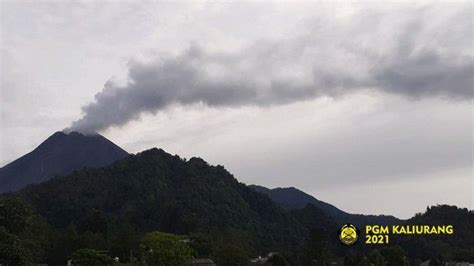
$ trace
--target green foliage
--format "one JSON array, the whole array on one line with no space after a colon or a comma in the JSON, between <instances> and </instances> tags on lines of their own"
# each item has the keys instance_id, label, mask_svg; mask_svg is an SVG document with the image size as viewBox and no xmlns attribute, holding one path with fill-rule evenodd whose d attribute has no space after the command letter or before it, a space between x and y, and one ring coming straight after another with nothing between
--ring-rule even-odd
<instances>
[{"instance_id":1,"label":"green foliage","mask_svg":"<svg viewBox=\"0 0 474 266\"><path fill-rule=\"evenodd\" d=\"M95 250L91 249L80 249L76 251L75 251L72 256L72 260L74 265L83 266L100 266L111 265L113 261L111 257L105 254L101 254L101 253Z\"/></svg>"},{"instance_id":2,"label":"green foliage","mask_svg":"<svg viewBox=\"0 0 474 266\"><path fill-rule=\"evenodd\" d=\"M29 251L25 248L21 240L15 235L8 232L4 227L0 226L0 264L15 265L23 266L24 265L31 265L33 261Z\"/></svg>"},{"instance_id":3,"label":"green foliage","mask_svg":"<svg viewBox=\"0 0 474 266\"><path fill-rule=\"evenodd\" d=\"M79 248L79 237L80 237L74 224L70 224L67 228L53 231L51 237L51 244L47 254L47 263L53 265L64 264L64 262L68 260L74 251Z\"/></svg>"},{"instance_id":4,"label":"green foliage","mask_svg":"<svg viewBox=\"0 0 474 266\"><path fill-rule=\"evenodd\" d=\"M116 256L120 257L121 261L125 261L129 262L133 259L134 253L137 257L139 253L139 245L141 236L133 226L127 223L122 224L118 224L110 233L110 252Z\"/></svg>"},{"instance_id":5,"label":"green foliage","mask_svg":"<svg viewBox=\"0 0 474 266\"><path fill-rule=\"evenodd\" d=\"M18 198L9 196L0 198L0 225L4 227L7 231L13 234L19 234L27 227L31 224L31 220L33 216L33 212L30 207Z\"/></svg>"},{"instance_id":6,"label":"green foliage","mask_svg":"<svg viewBox=\"0 0 474 266\"><path fill-rule=\"evenodd\" d=\"M211 166L201 159L195 158L186 161L156 148L130 157L105 168L76 171L68 176L55 178L45 183L30 186L16 194L21 198L10 195L0 195L0 260L16 265L45 262L51 265L63 264L75 251L86 248L98 250L107 250L112 257L118 256L123 261L130 262L137 258L152 265L155 261L175 253L157 254L169 248L181 250L178 257L189 259L191 255L214 258L220 265L245 265L249 258L275 251L280 252L292 263L303 265L326 264L338 257L343 256L350 250L337 242L337 224L319 208L311 204L302 209L287 211L281 208L264 195L254 191L238 181L221 166ZM413 258L461 261L474 260L474 216L472 211L451 206L442 205L433 207L407 221L406 224L454 224L455 234L448 236L398 236L390 242L401 247L390 246L373 253L363 244L350 247L351 256L344 258L348 265L398 265ZM178 236L162 233L146 234L157 230L170 233L189 236L189 241L185 246ZM164 249L155 249L153 254L148 253L147 244L151 247L156 244Z\"/></svg>"},{"instance_id":7,"label":"green foliage","mask_svg":"<svg viewBox=\"0 0 474 266\"><path fill-rule=\"evenodd\" d=\"M282 209L266 196L254 191L238 181L221 166L211 166L201 159L195 158L186 161L157 149L151 149L101 169L85 169L64 177L54 178L47 182L28 187L20 192L21 196L34 206L35 210L47 219L51 226L58 229L66 228L73 221L80 235L86 234L78 245L100 249L111 247L117 225L127 223L138 229L140 234L157 230L164 232L189 235L195 233L214 234L214 232L237 231L249 237L247 244L256 252L265 253L276 250L298 252L302 247L307 234L305 228L289 213ZM114 247L121 257L135 247Z\"/></svg>"},{"instance_id":8,"label":"green foliage","mask_svg":"<svg viewBox=\"0 0 474 266\"><path fill-rule=\"evenodd\" d=\"M287 261L285 257L278 253L274 253L269 259L267 262L271 265L274 266L288 266L290 265L288 261Z\"/></svg>"},{"instance_id":9,"label":"green foliage","mask_svg":"<svg viewBox=\"0 0 474 266\"><path fill-rule=\"evenodd\" d=\"M387 266L388 264L388 262L386 258L377 250L373 250L373 251L369 253L368 259L370 264L374 266Z\"/></svg>"},{"instance_id":10,"label":"green foliage","mask_svg":"<svg viewBox=\"0 0 474 266\"><path fill-rule=\"evenodd\" d=\"M189 237L190 241L189 243L192 249L201 257L211 257L214 252L214 245L215 245L214 241L211 237L211 236L206 234L200 233L194 233L196 234L191 234Z\"/></svg>"},{"instance_id":11,"label":"green foliage","mask_svg":"<svg viewBox=\"0 0 474 266\"><path fill-rule=\"evenodd\" d=\"M249 255L243 247L235 245L231 243L224 243L218 247L215 255L217 264L224 266L235 266L248 265L249 261Z\"/></svg>"},{"instance_id":12,"label":"green foliage","mask_svg":"<svg viewBox=\"0 0 474 266\"><path fill-rule=\"evenodd\" d=\"M440 260L436 259L431 259L429 263L429 266L443 266L443 264Z\"/></svg>"},{"instance_id":13,"label":"green foliage","mask_svg":"<svg viewBox=\"0 0 474 266\"><path fill-rule=\"evenodd\" d=\"M360 266L371 266L370 262L367 257L363 257L362 260L361 258L357 264L353 264L355 265Z\"/></svg>"},{"instance_id":14,"label":"green foliage","mask_svg":"<svg viewBox=\"0 0 474 266\"><path fill-rule=\"evenodd\" d=\"M186 265L190 263L192 257L193 251L186 242L186 239L177 236L172 234L159 232L153 232L145 235L142 240L140 245L142 256L147 265L162 265L175 266Z\"/></svg>"},{"instance_id":15,"label":"green foliage","mask_svg":"<svg viewBox=\"0 0 474 266\"><path fill-rule=\"evenodd\" d=\"M345 257L344 255L343 265L357 265L356 260L356 259L350 252L348 255L347 253Z\"/></svg>"},{"instance_id":16,"label":"green foliage","mask_svg":"<svg viewBox=\"0 0 474 266\"><path fill-rule=\"evenodd\" d=\"M401 246L407 253L407 257L417 258L447 261L474 261L474 212L465 208L459 208L455 206L443 205L436 205L438 206L427 207L426 213L418 214L414 217L406 221L406 224L433 225L453 225L454 229L454 234L450 235L430 235L397 237L398 239L397 244Z\"/></svg>"},{"instance_id":17,"label":"green foliage","mask_svg":"<svg viewBox=\"0 0 474 266\"><path fill-rule=\"evenodd\" d=\"M405 265L406 252L400 247L398 246L393 246L391 247L387 247L380 250L380 254L385 258L388 263L387 266L394 266Z\"/></svg>"},{"instance_id":18,"label":"green foliage","mask_svg":"<svg viewBox=\"0 0 474 266\"><path fill-rule=\"evenodd\" d=\"M299 259L300 264L317 264L319 265L329 263L334 254L341 246L336 237L334 237L336 234L337 226L333 219L326 215L323 211L312 204L308 204L305 208L291 211L291 212L296 219L308 229L308 236L303 249L302 248L302 253Z\"/></svg>"},{"instance_id":19,"label":"green foliage","mask_svg":"<svg viewBox=\"0 0 474 266\"><path fill-rule=\"evenodd\" d=\"M49 229L48 225L38 216L33 211L25 202L18 198L10 195L4 195L0 197L0 262L16 265L28 265L36 261L42 261L48 241Z\"/></svg>"}]
</instances>

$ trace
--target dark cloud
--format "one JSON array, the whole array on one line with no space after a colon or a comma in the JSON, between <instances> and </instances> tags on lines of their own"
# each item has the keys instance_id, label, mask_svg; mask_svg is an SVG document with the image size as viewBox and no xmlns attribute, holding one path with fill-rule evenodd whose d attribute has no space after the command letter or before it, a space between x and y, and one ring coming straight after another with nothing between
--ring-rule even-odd
<instances>
[{"instance_id":1,"label":"dark cloud","mask_svg":"<svg viewBox=\"0 0 474 266\"><path fill-rule=\"evenodd\" d=\"M401 93L413 97L436 96L444 96L456 99L471 99L474 93L473 86L474 82L473 63L472 57L451 57L443 56L433 51L423 51L414 55L399 55L398 60L394 60L381 68L374 77L377 86L391 93Z\"/></svg>"},{"instance_id":2,"label":"dark cloud","mask_svg":"<svg viewBox=\"0 0 474 266\"><path fill-rule=\"evenodd\" d=\"M405 18L407 22L401 27L386 28L394 32L392 36L385 36L379 26L387 24L380 14L369 16L346 26L334 25L322 31L317 25L305 35L279 41L259 41L245 49L230 53L217 52L195 45L177 56L159 58L151 62L133 62L129 64L128 83L122 86L109 81L102 91L95 96L95 101L82 108L84 117L72 123L69 129L86 132L103 130L111 126L121 126L132 120L138 119L143 113L156 113L174 104L185 105L200 103L213 107L253 105L263 106L288 103L323 96L335 97L365 89L403 95L411 98L432 97L443 97L454 100L473 99L473 60L469 40L458 43L454 46L446 44L444 38L464 38L458 35L472 35L472 24L469 13L458 12L444 20L445 24L435 31L427 27L428 21L422 9ZM450 33L445 29L459 22L463 26ZM377 26L379 31L370 34ZM387 47L376 47L385 43ZM363 25L369 21L373 25Z\"/></svg>"}]
</instances>

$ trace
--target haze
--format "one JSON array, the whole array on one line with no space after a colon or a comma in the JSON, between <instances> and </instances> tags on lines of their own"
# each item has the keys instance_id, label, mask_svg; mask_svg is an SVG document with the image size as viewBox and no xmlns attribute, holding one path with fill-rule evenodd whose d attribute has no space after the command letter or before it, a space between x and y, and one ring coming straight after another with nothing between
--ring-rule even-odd
<instances>
[{"instance_id":1,"label":"haze","mask_svg":"<svg viewBox=\"0 0 474 266\"><path fill-rule=\"evenodd\" d=\"M86 132L99 132L131 153L155 147L186 157L199 156L213 164L222 164L242 182L273 187L293 186L349 212L371 214L391 214L405 219L431 205L445 203L473 209L473 49L473 3L364 3L198 3L194 2L164 3L93 3L42 3L3 1L1 5L1 27L0 162L2 166L30 151L55 131L65 129Z\"/></svg>"}]
</instances>

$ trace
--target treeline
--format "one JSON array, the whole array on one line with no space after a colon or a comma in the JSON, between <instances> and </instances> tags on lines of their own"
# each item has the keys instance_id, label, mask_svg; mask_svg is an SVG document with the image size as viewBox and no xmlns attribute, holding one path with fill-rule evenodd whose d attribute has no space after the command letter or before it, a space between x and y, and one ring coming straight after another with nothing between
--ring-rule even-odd
<instances>
[{"instance_id":1,"label":"treeline","mask_svg":"<svg viewBox=\"0 0 474 266\"><path fill-rule=\"evenodd\" d=\"M161 232L142 232L133 225L109 220L99 211L95 210L93 215L88 218L86 224L78 226L73 223L62 229L53 228L22 199L14 195L2 195L0 199L0 263L6 265L33 265L40 262L52 265L63 265L71 258L76 265L112 265L116 256L121 263L129 263L133 265L186 265L191 263L194 258L211 258L220 265L248 265L250 259L257 256L249 240L248 232L232 230L212 233L192 233L188 235L178 235ZM335 235L328 231L334 221L324 216L321 210L309 204L307 207L292 213L308 229L308 237L298 254L291 254L283 250L273 255L273 265L328 265L335 262L339 265L382 266L417 265L427 259L431 259L430 265L441 265L445 262L454 261L472 261L474 252L472 248L472 211L444 205L428 208L426 213L417 215L408 222L426 224L443 223L447 219L452 220L459 233L454 235L450 239L432 240L421 237L402 239L396 245L370 250L365 246L347 247L337 243ZM320 227L321 221L315 223L318 218L326 220L327 228Z\"/></svg>"},{"instance_id":2,"label":"treeline","mask_svg":"<svg viewBox=\"0 0 474 266\"><path fill-rule=\"evenodd\" d=\"M186 160L157 149L153 149L130 157L105 168L80 170L63 177L58 177L44 183L30 186L15 194L0 194L0 263L11 265L29 265L33 263L47 263L51 265L64 265L68 259L90 257L114 258L119 257L122 262L147 263L148 250L143 248L151 232L165 232L172 235L158 233L158 238L175 239L190 249L185 258L210 258L222 265L246 265L250 259L276 251L281 261L296 265L324 265L336 261L357 265L373 260L390 262L401 256L407 263L415 259L466 260L472 259L473 241L473 212L455 207L438 206L428 209L425 214L414 217L411 222L447 224L455 222L456 234L449 239L403 239L397 246L375 251L360 243L349 248L338 243L336 222L313 204L297 210L284 210L266 195L259 193L239 182L221 166L210 166L204 160L197 158Z\"/></svg>"},{"instance_id":3,"label":"treeline","mask_svg":"<svg viewBox=\"0 0 474 266\"><path fill-rule=\"evenodd\" d=\"M443 205L437 205L439 206L427 207L425 213L419 213L412 218L406 221L406 224L435 225L452 225L454 229L454 234L450 235L421 235L416 236L410 235L398 238L397 244L407 251L407 256L417 258L431 258L440 261L455 261L474 262L474 212L465 208L459 208L455 206Z\"/></svg>"},{"instance_id":4,"label":"treeline","mask_svg":"<svg viewBox=\"0 0 474 266\"><path fill-rule=\"evenodd\" d=\"M115 256L122 257L126 254L139 252L139 240L148 232L159 231L208 239L213 250L197 249L201 257L212 256L216 258L221 254L240 254L248 258L265 254L275 251L281 251L291 257L296 257L305 244L307 229L298 222L292 215L281 208L266 196L252 190L238 181L221 166L211 166L201 159L197 158L186 160L157 149L152 149L118 162L109 167L97 169L86 169L36 185L32 185L13 195L4 195L4 198L19 198L30 205L36 216L41 217L49 227L49 243L42 260L52 264L62 262L79 248L90 248L96 250L106 250Z\"/></svg>"},{"instance_id":5,"label":"treeline","mask_svg":"<svg viewBox=\"0 0 474 266\"><path fill-rule=\"evenodd\" d=\"M194 233L187 235L178 235L156 231L144 233L127 223L123 224L108 221L98 212L88 220L88 227L77 226L72 223L65 228L59 229L50 227L45 220L33 211L31 207L21 199L12 195L0 196L0 265L34 265L38 263L46 263L50 265L63 265L72 258L74 265L109 265L113 263L116 256L120 262L136 265L185 265L191 263L193 258L211 258L220 265L247 265L251 257L256 254L249 240L247 232L232 230L207 234L201 233ZM276 258L284 262L282 265L289 265L284 256L277 254Z\"/></svg>"}]
</instances>

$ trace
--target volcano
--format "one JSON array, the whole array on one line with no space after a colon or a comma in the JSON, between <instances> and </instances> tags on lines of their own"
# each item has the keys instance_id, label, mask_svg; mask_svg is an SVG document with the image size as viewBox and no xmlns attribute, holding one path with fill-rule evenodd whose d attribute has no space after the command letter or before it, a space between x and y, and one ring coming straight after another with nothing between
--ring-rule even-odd
<instances>
[{"instance_id":1,"label":"volcano","mask_svg":"<svg viewBox=\"0 0 474 266\"><path fill-rule=\"evenodd\" d=\"M116 161L124 158L128 156L127 152L109 140L99 134L86 135L76 132L65 133L63 132L56 132L48 138L35 149L31 152L8 164L0 169L0 193L11 191L16 191L30 184L43 182L48 180L57 175L65 175L85 167L92 168L106 166Z\"/></svg>"}]
</instances>

